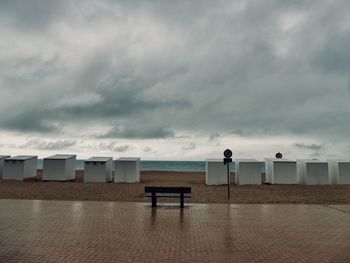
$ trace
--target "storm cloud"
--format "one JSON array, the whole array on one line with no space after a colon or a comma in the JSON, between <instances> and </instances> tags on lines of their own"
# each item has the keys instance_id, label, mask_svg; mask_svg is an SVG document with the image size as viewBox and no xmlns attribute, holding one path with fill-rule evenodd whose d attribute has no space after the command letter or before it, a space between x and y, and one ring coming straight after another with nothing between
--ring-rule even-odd
<instances>
[{"instance_id":1,"label":"storm cloud","mask_svg":"<svg viewBox=\"0 0 350 263\"><path fill-rule=\"evenodd\" d=\"M324 146L322 145L310 144L310 145L302 143L297 143L294 145L298 148L313 150L320 150L324 148Z\"/></svg>"},{"instance_id":2,"label":"storm cloud","mask_svg":"<svg viewBox=\"0 0 350 263\"><path fill-rule=\"evenodd\" d=\"M20 145L20 148L27 148L45 150L61 150L66 149L75 145L77 142L73 140L67 140L69 139L64 140L48 141L40 141L40 142L34 139L32 139L22 145Z\"/></svg>"},{"instance_id":3,"label":"storm cloud","mask_svg":"<svg viewBox=\"0 0 350 263\"><path fill-rule=\"evenodd\" d=\"M229 1L153 1L149 2L131 1L80 1L68 0L51 2L38 0L32 1L17 0L0 2L0 111L0 133L18 137L28 135L60 140L81 138L107 144L106 140L125 140L119 145L114 145L110 151L116 151L116 147L129 146L119 150L126 152L133 148L130 144L132 140L166 140L176 146L181 136L189 136L179 147L178 155L190 148L201 152L201 135L220 148L224 139L233 137L243 140L282 137L295 138L286 151L310 151L315 146L330 143L335 147L343 145L350 131L350 51L350 18L347 11L350 7L349 1ZM155 149L154 145L145 144L139 149Z\"/></svg>"}]
</instances>

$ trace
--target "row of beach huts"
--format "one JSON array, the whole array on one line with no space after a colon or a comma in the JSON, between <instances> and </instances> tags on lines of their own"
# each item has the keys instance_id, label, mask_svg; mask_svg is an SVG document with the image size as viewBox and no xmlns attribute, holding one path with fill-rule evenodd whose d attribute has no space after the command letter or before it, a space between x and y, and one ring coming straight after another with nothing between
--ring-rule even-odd
<instances>
[{"instance_id":1,"label":"row of beach huts","mask_svg":"<svg viewBox=\"0 0 350 263\"><path fill-rule=\"evenodd\" d=\"M340 184L350 184L350 161L332 160L323 161L312 159L305 159L293 160L278 158L266 158L264 163L255 159L235 159L235 183L239 185L251 184L256 185L262 184L261 166L265 163L265 183L270 184L292 184L315 185ZM206 181L208 185L214 185L227 184L226 167L222 164L222 160L207 160L206 167ZM217 176L209 176L214 173Z\"/></svg>"},{"instance_id":2,"label":"row of beach huts","mask_svg":"<svg viewBox=\"0 0 350 263\"><path fill-rule=\"evenodd\" d=\"M325 161L310 159L293 160L277 158L267 158L264 163L265 165L265 183L272 184L295 184L316 185L339 184L350 184L350 161L332 160ZM122 182L131 183L140 182L140 158L127 158L125 157L115 160L111 157L93 157L84 161L84 182L113 182L118 183ZM0 155L0 177L4 180L15 180L22 181L27 178L35 177L37 174L37 156L15 156L13 157ZM68 155L59 154L43 159L43 170L42 181L68 181L75 180L75 169L76 155ZM263 183L262 170L262 162L255 159L235 159L235 183L238 185L259 185ZM227 184L227 168L222 159L207 159L205 180L207 185L222 185Z\"/></svg>"},{"instance_id":3,"label":"row of beach huts","mask_svg":"<svg viewBox=\"0 0 350 263\"><path fill-rule=\"evenodd\" d=\"M112 157L93 157L85 161L84 166L84 182L127 182L131 183L140 181L140 158L119 158L113 163ZM32 156L24 155L11 157L2 155L0 158L0 176L4 180L13 180L22 181L27 178L31 178L37 176L37 156ZM42 181L74 181L76 176L75 171L76 155L57 154L43 159L43 170ZM113 169L117 171L113 179Z\"/></svg>"}]
</instances>

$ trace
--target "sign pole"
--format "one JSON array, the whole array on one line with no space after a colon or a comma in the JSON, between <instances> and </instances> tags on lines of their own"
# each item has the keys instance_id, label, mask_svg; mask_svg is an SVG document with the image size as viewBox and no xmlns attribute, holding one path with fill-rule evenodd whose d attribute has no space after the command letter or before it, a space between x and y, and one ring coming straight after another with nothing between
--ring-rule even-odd
<instances>
[{"instance_id":1,"label":"sign pole","mask_svg":"<svg viewBox=\"0 0 350 263\"><path fill-rule=\"evenodd\" d=\"M224 152L225 159L224 157L223 161L224 165L227 165L227 195L229 201L230 199L230 174L229 163L232 162L232 157L231 159L232 153L233 152L229 149L226 149Z\"/></svg>"},{"instance_id":2,"label":"sign pole","mask_svg":"<svg viewBox=\"0 0 350 263\"><path fill-rule=\"evenodd\" d=\"M227 192L228 196L228 200L230 200L230 175L229 166L229 162L227 162L227 183L228 187L227 191L229 192Z\"/></svg>"}]
</instances>

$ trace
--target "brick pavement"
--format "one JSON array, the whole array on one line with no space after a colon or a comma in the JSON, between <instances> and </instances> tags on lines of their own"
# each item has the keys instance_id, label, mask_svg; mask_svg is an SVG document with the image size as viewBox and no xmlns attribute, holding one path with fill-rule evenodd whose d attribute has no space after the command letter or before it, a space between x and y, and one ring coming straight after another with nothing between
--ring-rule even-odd
<instances>
[{"instance_id":1,"label":"brick pavement","mask_svg":"<svg viewBox=\"0 0 350 263\"><path fill-rule=\"evenodd\" d=\"M350 262L350 205L310 205L238 204L189 204L183 211L173 204L165 205L153 209L146 203L78 201L0 200L0 262L166 262L317 262Z\"/></svg>"}]
</instances>

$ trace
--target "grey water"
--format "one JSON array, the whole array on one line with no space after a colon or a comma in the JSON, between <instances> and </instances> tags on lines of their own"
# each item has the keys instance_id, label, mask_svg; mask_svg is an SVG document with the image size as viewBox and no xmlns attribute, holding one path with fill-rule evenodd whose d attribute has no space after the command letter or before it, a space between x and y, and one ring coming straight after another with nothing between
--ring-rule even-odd
<instances>
[{"instance_id":1,"label":"grey water","mask_svg":"<svg viewBox=\"0 0 350 263\"><path fill-rule=\"evenodd\" d=\"M140 170L143 171L177 171L200 172L204 172L205 170L205 162L203 161L145 161L140 160ZM75 166L76 170L84 170L84 160L76 160L76 162ZM43 168L43 161L42 159L38 159L37 166L38 170ZM231 164L231 168L232 170L232 166Z\"/></svg>"},{"instance_id":2,"label":"grey water","mask_svg":"<svg viewBox=\"0 0 350 263\"><path fill-rule=\"evenodd\" d=\"M164 171L187 172L205 172L206 166L206 161L157 161L141 160L140 167L141 171ZM76 160L76 170L84 170L84 160ZM37 166L38 170L43 168L43 160L38 158ZM230 171L235 172L235 166L234 162L230 164ZM263 170L264 165L262 165Z\"/></svg>"}]
</instances>

